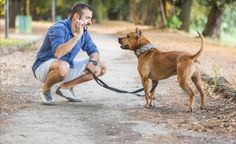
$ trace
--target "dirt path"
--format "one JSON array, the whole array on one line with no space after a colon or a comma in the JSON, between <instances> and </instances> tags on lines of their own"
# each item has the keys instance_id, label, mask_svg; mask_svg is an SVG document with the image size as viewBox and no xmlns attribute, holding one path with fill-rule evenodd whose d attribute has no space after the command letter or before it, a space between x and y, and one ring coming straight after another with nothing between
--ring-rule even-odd
<instances>
[{"instance_id":1,"label":"dirt path","mask_svg":"<svg viewBox=\"0 0 236 144\"><path fill-rule=\"evenodd\" d=\"M125 143L129 144L134 143L142 144L163 143L207 143L222 144L220 143L233 144L236 140L236 126L235 122L236 114L236 108L235 103L217 96L211 96L207 97L207 110L199 110L200 97L197 97L193 113L187 113L188 99L179 87L175 77L170 78L159 83L157 90L157 108L151 109L147 109L143 108L144 102L143 98L127 94L127 95L115 93L100 87L93 81L81 85L75 88L75 92L83 99L83 103L69 103L64 99L54 94L56 102L56 106L45 106L40 104L39 93L40 84L34 79L30 69L36 51L23 53L18 52L2 58L1 62L5 62L11 58L17 57L21 57L21 61L17 63L23 68L19 70L19 66L15 69L11 69L12 75L8 76L5 80L15 77L14 82L15 86L13 87L11 82L4 81L5 89L9 88L9 93L6 93L14 98L19 96L26 99L19 108L25 108L13 113L1 112L1 119L0 124L1 128L0 135L0 143L4 144L19 143L29 144L34 143L68 143L75 144L79 143L84 144ZM136 67L137 60L133 53L121 50L117 42L117 36L105 34L98 34L94 33L92 36L100 49L101 56L107 64L109 68L107 74L101 78L111 85L122 89L133 90L139 88L141 84ZM196 48L200 45L196 42ZM9 66L9 63L4 66Z\"/></svg>"}]
</instances>

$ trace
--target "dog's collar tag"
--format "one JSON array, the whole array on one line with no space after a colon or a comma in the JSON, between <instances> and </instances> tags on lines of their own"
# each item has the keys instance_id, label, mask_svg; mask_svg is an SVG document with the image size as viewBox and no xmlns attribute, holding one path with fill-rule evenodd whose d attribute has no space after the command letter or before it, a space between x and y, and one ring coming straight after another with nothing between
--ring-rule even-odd
<instances>
[{"instance_id":1,"label":"dog's collar tag","mask_svg":"<svg viewBox=\"0 0 236 144\"><path fill-rule=\"evenodd\" d=\"M156 46L150 43L147 44L139 48L134 51L136 56L138 57L142 55L144 53L152 49L155 49L156 47Z\"/></svg>"}]
</instances>

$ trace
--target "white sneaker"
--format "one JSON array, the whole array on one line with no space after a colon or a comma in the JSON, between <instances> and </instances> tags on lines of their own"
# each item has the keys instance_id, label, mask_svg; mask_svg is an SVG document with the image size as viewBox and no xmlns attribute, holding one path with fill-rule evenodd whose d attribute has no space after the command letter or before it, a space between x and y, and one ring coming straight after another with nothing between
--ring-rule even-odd
<instances>
[{"instance_id":1,"label":"white sneaker","mask_svg":"<svg viewBox=\"0 0 236 144\"><path fill-rule=\"evenodd\" d=\"M71 102L82 102L82 100L74 95L73 89L66 89L59 87L58 87L56 91L56 95L57 94L67 99Z\"/></svg>"},{"instance_id":2,"label":"white sneaker","mask_svg":"<svg viewBox=\"0 0 236 144\"><path fill-rule=\"evenodd\" d=\"M50 92L45 92L41 91L40 93L41 101L42 99L42 104L47 105L53 105L54 103L54 101Z\"/></svg>"}]
</instances>

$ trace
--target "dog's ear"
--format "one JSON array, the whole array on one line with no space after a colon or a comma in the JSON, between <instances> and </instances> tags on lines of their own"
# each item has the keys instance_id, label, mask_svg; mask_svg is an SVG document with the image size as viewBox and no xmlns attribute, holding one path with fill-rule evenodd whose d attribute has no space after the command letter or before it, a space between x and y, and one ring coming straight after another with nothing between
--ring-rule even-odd
<instances>
[{"instance_id":1,"label":"dog's ear","mask_svg":"<svg viewBox=\"0 0 236 144\"><path fill-rule=\"evenodd\" d=\"M142 34L142 31L140 29L136 28L136 33L139 38Z\"/></svg>"}]
</instances>

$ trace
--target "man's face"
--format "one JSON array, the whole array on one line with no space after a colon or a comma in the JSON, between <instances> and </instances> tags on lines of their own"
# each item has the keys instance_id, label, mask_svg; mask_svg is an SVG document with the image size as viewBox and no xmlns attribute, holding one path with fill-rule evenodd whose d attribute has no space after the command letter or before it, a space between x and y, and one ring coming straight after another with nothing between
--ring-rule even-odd
<instances>
[{"instance_id":1,"label":"man's face","mask_svg":"<svg viewBox=\"0 0 236 144\"><path fill-rule=\"evenodd\" d=\"M77 13L74 14L74 18L77 19L84 21L86 26L93 24L92 23L92 13L89 9L85 9L84 8L83 13L84 14L80 15Z\"/></svg>"}]
</instances>

